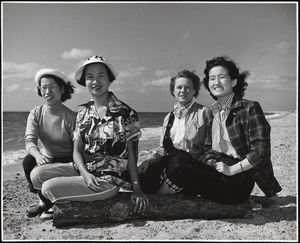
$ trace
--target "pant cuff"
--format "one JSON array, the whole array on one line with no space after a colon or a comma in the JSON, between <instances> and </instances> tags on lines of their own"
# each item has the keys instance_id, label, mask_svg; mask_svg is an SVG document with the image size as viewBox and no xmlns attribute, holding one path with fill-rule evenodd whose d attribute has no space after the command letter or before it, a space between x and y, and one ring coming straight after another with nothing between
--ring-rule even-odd
<instances>
[{"instance_id":1,"label":"pant cuff","mask_svg":"<svg viewBox=\"0 0 300 243\"><path fill-rule=\"evenodd\" d=\"M177 193L178 193L184 188L179 187L176 185L167 177L165 169L164 169L162 174L161 177L161 182L166 184L169 188Z\"/></svg>"}]
</instances>

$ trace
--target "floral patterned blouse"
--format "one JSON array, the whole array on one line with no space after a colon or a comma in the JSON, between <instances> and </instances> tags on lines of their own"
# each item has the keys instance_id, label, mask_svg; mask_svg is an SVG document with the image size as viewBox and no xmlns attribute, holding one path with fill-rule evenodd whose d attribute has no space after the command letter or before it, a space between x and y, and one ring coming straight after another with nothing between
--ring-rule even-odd
<instances>
[{"instance_id":1,"label":"floral patterned blouse","mask_svg":"<svg viewBox=\"0 0 300 243\"><path fill-rule=\"evenodd\" d=\"M84 151L85 155L92 156L93 160L91 161L86 161L87 169L91 172L108 171L117 172L120 176L123 171L127 170L128 158L127 141L133 138L134 150L137 159L138 157L138 142L141 132L137 112L121 101L117 99L115 95L111 92L109 92L110 98L106 113L102 120L100 119L92 100L83 106L78 112L76 120L76 128L74 132L74 139L77 140L81 138L85 145ZM122 182L113 176L104 176L103 179L118 185L124 184Z\"/></svg>"}]
</instances>

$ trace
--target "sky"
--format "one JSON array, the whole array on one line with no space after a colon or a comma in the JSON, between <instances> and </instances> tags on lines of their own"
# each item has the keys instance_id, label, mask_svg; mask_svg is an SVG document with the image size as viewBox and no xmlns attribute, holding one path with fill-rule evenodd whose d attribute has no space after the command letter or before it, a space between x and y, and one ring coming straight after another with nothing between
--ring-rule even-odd
<instances>
[{"instance_id":1,"label":"sky","mask_svg":"<svg viewBox=\"0 0 300 243\"><path fill-rule=\"evenodd\" d=\"M71 100L66 101L65 105L77 112L79 105L89 101L92 97L85 87L78 85L74 78L75 71L85 59L94 54L103 56L118 68L120 74L109 88L121 100L139 112L169 112L176 102L169 90L170 79L180 71L186 69L195 71L202 80L206 61L216 56L227 55L235 61L241 70L249 70L248 86L244 98L259 101L264 111L284 111L297 109L298 51L298 2L266 2L262 3L248 2L94 2L4 2L1 5L2 90L2 111L29 111L35 107L44 103L42 98L37 95L34 77L37 71L43 68L55 68L65 73L76 88ZM209 106L214 102L203 84L197 102Z\"/></svg>"}]
</instances>

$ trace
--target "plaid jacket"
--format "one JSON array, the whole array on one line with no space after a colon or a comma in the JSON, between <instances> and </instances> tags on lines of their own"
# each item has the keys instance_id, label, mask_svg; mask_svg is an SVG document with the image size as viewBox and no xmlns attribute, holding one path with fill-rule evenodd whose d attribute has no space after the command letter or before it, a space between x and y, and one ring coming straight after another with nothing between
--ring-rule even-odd
<instances>
[{"instance_id":1,"label":"plaid jacket","mask_svg":"<svg viewBox=\"0 0 300 243\"><path fill-rule=\"evenodd\" d=\"M236 96L234 96L231 107L231 109L226 121L226 125L231 142L237 153L241 159L247 158L254 167L249 172L259 187L264 193L268 197L274 196L278 192L282 190L282 189L275 177L274 178L272 163L270 158L271 156L270 132L271 128L265 117L260 105L258 102L244 99L240 99ZM213 151L208 151L203 158L203 163L216 153Z\"/></svg>"}]
</instances>

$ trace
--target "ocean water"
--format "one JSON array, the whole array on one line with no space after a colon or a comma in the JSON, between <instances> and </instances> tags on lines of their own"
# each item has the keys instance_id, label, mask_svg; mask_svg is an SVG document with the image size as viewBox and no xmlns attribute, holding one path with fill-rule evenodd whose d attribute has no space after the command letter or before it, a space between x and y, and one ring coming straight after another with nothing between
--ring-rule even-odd
<instances>
[{"instance_id":1,"label":"ocean water","mask_svg":"<svg viewBox=\"0 0 300 243\"><path fill-rule=\"evenodd\" d=\"M29 112L3 112L3 152L20 150L24 149L25 145L24 137L26 128L27 119ZM140 126L141 126L142 134L141 140L144 140L152 138L159 138L162 124L164 118L167 113L159 112L139 112Z\"/></svg>"},{"instance_id":2,"label":"ocean water","mask_svg":"<svg viewBox=\"0 0 300 243\"><path fill-rule=\"evenodd\" d=\"M25 134L27 119L29 112L3 112L3 130L2 144L3 148L2 159L2 165L21 163L21 160L26 156L24 136ZM165 112L138 112L142 134L139 141L146 140L150 140L159 139L162 132L162 128L163 120L167 113ZM145 159L152 151L139 151L139 161ZM271 113L264 113L267 117L275 113Z\"/></svg>"}]
</instances>

